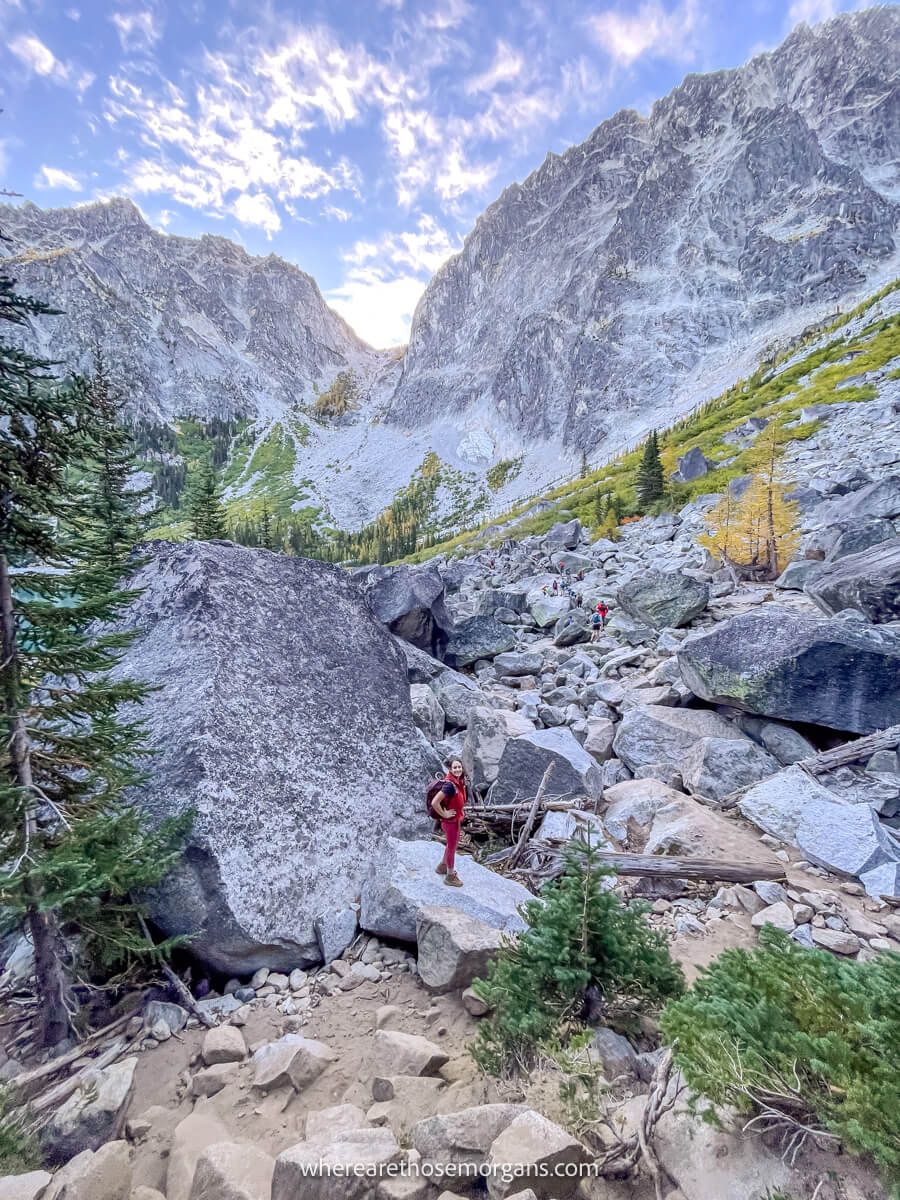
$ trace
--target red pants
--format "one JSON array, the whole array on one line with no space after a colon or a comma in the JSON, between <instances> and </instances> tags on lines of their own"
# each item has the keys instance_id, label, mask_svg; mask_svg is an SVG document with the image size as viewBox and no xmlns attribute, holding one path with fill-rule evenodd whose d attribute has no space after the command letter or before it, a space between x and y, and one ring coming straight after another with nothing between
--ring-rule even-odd
<instances>
[{"instance_id":1,"label":"red pants","mask_svg":"<svg viewBox=\"0 0 900 1200\"><path fill-rule=\"evenodd\" d=\"M455 855L460 836L460 824L456 821L446 821L442 820L441 825L446 841L446 846L443 861L449 871L454 871L455 867Z\"/></svg>"}]
</instances>

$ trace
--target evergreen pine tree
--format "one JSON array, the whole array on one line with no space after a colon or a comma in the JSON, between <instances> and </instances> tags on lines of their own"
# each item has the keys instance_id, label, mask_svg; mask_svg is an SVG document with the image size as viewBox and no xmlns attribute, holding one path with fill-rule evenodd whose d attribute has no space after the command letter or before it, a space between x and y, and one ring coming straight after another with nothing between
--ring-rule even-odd
<instances>
[{"instance_id":1,"label":"evergreen pine tree","mask_svg":"<svg viewBox=\"0 0 900 1200\"><path fill-rule=\"evenodd\" d=\"M102 351L99 347L94 350L93 371L86 384L86 402L91 415L84 431L88 478L85 496L76 521L80 542L80 556L88 562L94 575L104 567L108 573L110 585L117 582L129 567L132 550L145 536L155 514L151 488L132 488L131 479L134 468L134 439L125 422L122 401L112 386Z\"/></svg>"},{"instance_id":2,"label":"evergreen pine tree","mask_svg":"<svg viewBox=\"0 0 900 1200\"><path fill-rule=\"evenodd\" d=\"M266 501L264 499L259 522L258 539L258 544L264 548L269 550L273 550L275 546L272 525L271 514Z\"/></svg>"},{"instance_id":3,"label":"evergreen pine tree","mask_svg":"<svg viewBox=\"0 0 900 1200\"><path fill-rule=\"evenodd\" d=\"M198 540L213 540L227 537L227 518L216 473L210 461L202 460L196 467L189 482L187 499L191 536Z\"/></svg>"},{"instance_id":4,"label":"evergreen pine tree","mask_svg":"<svg viewBox=\"0 0 900 1200\"><path fill-rule=\"evenodd\" d=\"M663 467L660 455L657 432L652 430L645 444L643 454L636 478L636 487L638 504L642 509L646 509L665 496L665 484Z\"/></svg>"},{"instance_id":5,"label":"evergreen pine tree","mask_svg":"<svg viewBox=\"0 0 900 1200\"><path fill-rule=\"evenodd\" d=\"M113 545L107 529L86 535L85 495L99 512L105 506L91 489L91 459L99 441L85 387L79 381L61 385L48 374L49 364L0 341L0 406L6 419L0 432L0 594L2 725L0 768L0 934L25 925L34 948L40 1041L50 1047L68 1035L78 1005L72 980L92 963L123 965L145 947L132 924L131 890L155 884L173 862L175 840L183 830L170 825L148 834L136 810L122 804L122 791L137 780L136 760L142 749L142 732L137 721L120 719L120 706L139 703L144 690L133 682L109 677L130 637L117 631L96 632L97 624L114 620L131 595L112 584L118 549L92 567L85 555ZM52 311L42 304L15 296L12 281L0 275L0 319L20 324ZM113 523L121 533L129 518Z\"/></svg>"},{"instance_id":6,"label":"evergreen pine tree","mask_svg":"<svg viewBox=\"0 0 900 1200\"><path fill-rule=\"evenodd\" d=\"M570 850L564 875L522 910L529 928L514 941L506 941L485 980L477 981L475 990L490 1005L491 1015L481 1022L473 1053L482 1067L497 1072L510 1062L527 1062L541 1044L576 1031L589 988L598 988L608 1008L625 999L653 1003L681 993L684 984L681 970L671 958L664 938L647 924L641 906L626 907L604 884L610 872L600 865L596 848L576 841Z\"/></svg>"}]
</instances>

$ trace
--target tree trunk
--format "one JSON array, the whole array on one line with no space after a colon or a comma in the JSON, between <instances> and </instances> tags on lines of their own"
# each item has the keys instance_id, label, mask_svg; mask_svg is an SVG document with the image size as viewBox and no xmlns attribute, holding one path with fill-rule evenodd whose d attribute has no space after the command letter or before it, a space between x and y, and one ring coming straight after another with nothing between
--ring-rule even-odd
<instances>
[{"instance_id":1,"label":"tree trunk","mask_svg":"<svg viewBox=\"0 0 900 1200\"><path fill-rule=\"evenodd\" d=\"M27 854L37 839L36 804L31 765L31 745L20 703L19 659L9 564L5 554L0 554L0 629L2 633L2 667L4 715L8 733L10 783L24 793L24 849ZM23 862L22 887L34 952L37 987L39 1002L40 1042L45 1047L55 1045L66 1036L70 1028L69 1011L66 1002L68 988L64 966L64 947L55 916L52 912L41 910L41 886L29 869L26 858Z\"/></svg>"}]
</instances>

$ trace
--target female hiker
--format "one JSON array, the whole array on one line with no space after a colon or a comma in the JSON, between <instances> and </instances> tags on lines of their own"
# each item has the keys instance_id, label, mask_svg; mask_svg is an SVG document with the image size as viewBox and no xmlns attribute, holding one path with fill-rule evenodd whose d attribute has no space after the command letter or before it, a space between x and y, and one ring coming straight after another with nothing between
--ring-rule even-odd
<instances>
[{"instance_id":1,"label":"female hiker","mask_svg":"<svg viewBox=\"0 0 900 1200\"><path fill-rule=\"evenodd\" d=\"M445 785L437 794L432 802L432 809L439 818L446 843L444 855L435 872L444 876L444 883L449 886L460 887L464 885L455 869L455 853L458 845L466 798L466 783L463 765L459 759L453 759L449 765L449 769L445 778Z\"/></svg>"}]
</instances>

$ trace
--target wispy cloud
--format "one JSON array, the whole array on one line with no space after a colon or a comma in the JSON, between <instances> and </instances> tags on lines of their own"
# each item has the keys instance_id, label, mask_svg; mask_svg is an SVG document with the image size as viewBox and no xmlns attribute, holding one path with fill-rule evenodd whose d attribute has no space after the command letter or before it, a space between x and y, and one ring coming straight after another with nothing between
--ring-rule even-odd
<instances>
[{"instance_id":1,"label":"wispy cloud","mask_svg":"<svg viewBox=\"0 0 900 1200\"><path fill-rule=\"evenodd\" d=\"M590 35L618 66L627 67L645 55L687 62L695 58L697 53L696 32L700 13L698 0L686 0L669 10L656 0L650 0L631 11L609 9L590 16L586 23Z\"/></svg>"},{"instance_id":2,"label":"wispy cloud","mask_svg":"<svg viewBox=\"0 0 900 1200\"><path fill-rule=\"evenodd\" d=\"M497 86L517 79L522 75L524 68L524 60L521 53L502 40L498 43L493 62L486 70L468 79L465 84L465 90L469 95L493 91Z\"/></svg>"},{"instance_id":3,"label":"wispy cloud","mask_svg":"<svg viewBox=\"0 0 900 1200\"><path fill-rule=\"evenodd\" d=\"M83 185L77 177L67 171L46 165L42 165L33 180L33 185L39 190L66 190L74 192L83 192Z\"/></svg>"},{"instance_id":4,"label":"wispy cloud","mask_svg":"<svg viewBox=\"0 0 900 1200\"><path fill-rule=\"evenodd\" d=\"M94 80L94 74L79 68L71 63L60 60L46 44L32 33L22 33L12 38L8 44L10 51L29 72L58 84L71 87L80 94L84 92Z\"/></svg>"},{"instance_id":5,"label":"wispy cloud","mask_svg":"<svg viewBox=\"0 0 900 1200\"><path fill-rule=\"evenodd\" d=\"M111 14L109 19L116 29L123 49L127 51L143 51L152 48L162 36L162 23L157 14L148 8L134 11L118 11Z\"/></svg>"}]
</instances>

